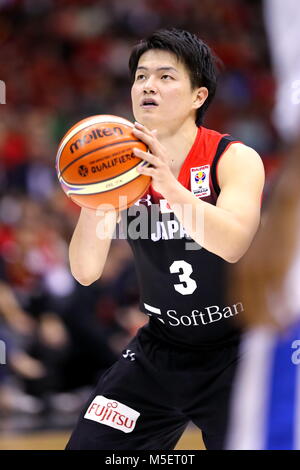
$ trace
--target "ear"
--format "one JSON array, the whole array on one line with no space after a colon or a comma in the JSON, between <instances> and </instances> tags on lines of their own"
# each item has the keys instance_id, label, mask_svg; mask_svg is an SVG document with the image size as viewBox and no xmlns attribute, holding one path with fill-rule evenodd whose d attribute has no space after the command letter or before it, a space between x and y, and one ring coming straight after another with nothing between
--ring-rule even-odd
<instances>
[{"instance_id":1,"label":"ear","mask_svg":"<svg viewBox=\"0 0 300 470\"><path fill-rule=\"evenodd\" d=\"M193 109L199 109L203 104L207 98L208 96L208 90L206 87L202 87L195 90L194 95L193 105Z\"/></svg>"}]
</instances>

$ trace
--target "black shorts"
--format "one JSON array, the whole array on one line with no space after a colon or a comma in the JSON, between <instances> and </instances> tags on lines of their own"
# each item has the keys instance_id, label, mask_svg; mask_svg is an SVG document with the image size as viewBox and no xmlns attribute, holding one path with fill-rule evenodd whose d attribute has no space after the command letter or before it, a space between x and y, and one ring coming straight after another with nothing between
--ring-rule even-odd
<instances>
[{"instance_id":1,"label":"black shorts","mask_svg":"<svg viewBox=\"0 0 300 470\"><path fill-rule=\"evenodd\" d=\"M228 406L229 399L238 358L238 341L209 351L191 351L187 349L175 349L172 345L159 342L143 327L118 360L100 379L95 390L84 407L75 429L66 448L68 450L173 450L190 420L202 430L203 439L207 449L222 449L226 430Z\"/></svg>"}]
</instances>

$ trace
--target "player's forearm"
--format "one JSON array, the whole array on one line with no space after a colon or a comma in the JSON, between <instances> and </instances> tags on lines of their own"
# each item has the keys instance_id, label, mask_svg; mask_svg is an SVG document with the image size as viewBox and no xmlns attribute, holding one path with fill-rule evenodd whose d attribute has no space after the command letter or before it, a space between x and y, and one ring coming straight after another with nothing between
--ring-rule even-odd
<instances>
[{"instance_id":1,"label":"player's forearm","mask_svg":"<svg viewBox=\"0 0 300 470\"><path fill-rule=\"evenodd\" d=\"M82 208L78 222L73 234L69 249L69 254L70 266L72 274L78 282L84 285L89 285L97 280L101 276L107 257L116 224L117 213L113 212L106 213L105 215L97 215L96 211L89 209Z\"/></svg>"},{"instance_id":2,"label":"player's forearm","mask_svg":"<svg viewBox=\"0 0 300 470\"><path fill-rule=\"evenodd\" d=\"M179 184L178 187L171 189L168 194L164 194L179 221L193 240L209 251L221 257L229 262L237 262L244 254L248 248L252 238L251 234L243 226L230 212L201 200L196 198L191 192Z\"/></svg>"}]
</instances>

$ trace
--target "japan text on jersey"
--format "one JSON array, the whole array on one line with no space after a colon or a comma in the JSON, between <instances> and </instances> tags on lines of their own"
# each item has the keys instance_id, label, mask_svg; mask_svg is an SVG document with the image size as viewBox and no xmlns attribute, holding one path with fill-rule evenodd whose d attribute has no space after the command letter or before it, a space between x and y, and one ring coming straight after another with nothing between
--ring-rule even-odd
<instances>
[{"instance_id":1,"label":"japan text on jersey","mask_svg":"<svg viewBox=\"0 0 300 470\"><path fill-rule=\"evenodd\" d=\"M179 216L177 208L170 206L167 200L151 186L147 192L132 206L122 213L122 230L133 251L140 293L140 309L149 316L149 327L155 334L170 342L192 346L209 345L224 341L236 335L238 329L233 321L243 310L242 302L238 299L233 299L232 303L228 302L225 292L226 271L228 263L223 259L202 247L190 237L180 220L187 220ZM219 194L217 171L217 163L228 146L233 142L232 138L201 128L191 150L183 164L177 180L196 197L207 203L215 205ZM202 240L203 236L200 231L204 231L204 221L203 212L199 211L201 217L197 222L197 240ZM186 208L191 211L191 207Z\"/></svg>"}]
</instances>

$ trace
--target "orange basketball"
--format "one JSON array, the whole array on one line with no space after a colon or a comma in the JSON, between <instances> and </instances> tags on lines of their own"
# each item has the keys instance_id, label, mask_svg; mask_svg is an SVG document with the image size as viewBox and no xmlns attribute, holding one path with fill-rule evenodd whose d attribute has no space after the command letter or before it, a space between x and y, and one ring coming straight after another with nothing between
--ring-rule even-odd
<instances>
[{"instance_id":1,"label":"orange basketball","mask_svg":"<svg viewBox=\"0 0 300 470\"><path fill-rule=\"evenodd\" d=\"M122 210L130 206L144 194L150 185L151 177L136 172L139 166L149 164L133 154L133 146L147 152L147 146L132 134L133 123L123 118L111 115L96 115L82 120L76 124L68 131L60 142L56 158L56 169L58 178L65 193L79 206L96 209L99 205L108 204L118 210Z\"/></svg>"}]
</instances>

